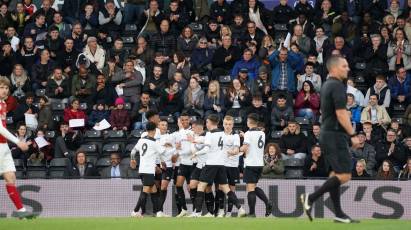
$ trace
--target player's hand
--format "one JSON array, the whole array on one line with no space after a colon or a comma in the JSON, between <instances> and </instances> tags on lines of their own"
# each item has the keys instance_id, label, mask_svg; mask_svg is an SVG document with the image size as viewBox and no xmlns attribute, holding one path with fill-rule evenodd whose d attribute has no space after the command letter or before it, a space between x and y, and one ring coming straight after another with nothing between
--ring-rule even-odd
<instances>
[{"instance_id":1,"label":"player's hand","mask_svg":"<svg viewBox=\"0 0 411 230\"><path fill-rule=\"evenodd\" d=\"M190 158L192 160L196 158L198 156L196 154L192 154Z\"/></svg>"},{"instance_id":2,"label":"player's hand","mask_svg":"<svg viewBox=\"0 0 411 230\"><path fill-rule=\"evenodd\" d=\"M178 159L179 155L178 157L178 154L176 154L172 156L171 159L172 163L176 163Z\"/></svg>"},{"instance_id":3,"label":"player's hand","mask_svg":"<svg viewBox=\"0 0 411 230\"><path fill-rule=\"evenodd\" d=\"M17 143L17 146L23 151L27 151L29 147L27 143L25 142L20 141L20 142Z\"/></svg>"},{"instance_id":4,"label":"player's hand","mask_svg":"<svg viewBox=\"0 0 411 230\"><path fill-rule=\"evenodd\" d=\"M161 166L162 170L166 170L167 166L165 162L163 162L165 161L161 162Z\"/></svg>"},{"instance_id":5,"label":"player's hand","mask_svg":"<svg viewBox=\"0 0 411 230\"><path fill-rule=\"evenodd\" d=\"M354 149L358 149L360 144L359 142L359 138L356 136L352 137L351 138L352 148Z\"/></svg>"},{"instance_id":6,"label":"player's hand","mask_svg":"<svg viewBox=\"0 0 411 230\"><path fill-rule=\"evenodd\" d=\"M156 166L155 171L156 174L161 174L162 171L160 167Z\"/></svg>"},{"instance_id":7,"label":"player's hand","mask_svg":"<svg viewBox=\"0 0 411 230\"><path fill-rule=\"evenodd\" d=\"M132 169L136 169L137 168L137 164L136 160L131 160L130 162L130 166Z\"/></svg>"}]
</instances>

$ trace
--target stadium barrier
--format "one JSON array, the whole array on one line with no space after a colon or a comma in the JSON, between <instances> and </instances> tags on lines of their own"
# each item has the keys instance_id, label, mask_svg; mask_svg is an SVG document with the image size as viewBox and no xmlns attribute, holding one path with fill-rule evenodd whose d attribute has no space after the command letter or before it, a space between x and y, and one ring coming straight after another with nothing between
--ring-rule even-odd
<instances>
[{"instance_id":1,"label":"stadium barrier","mask_svg":"<svg viewBox=\"0 0 411 230\"><path fill-rule=\"evenodd\" d=\"M128 217L135 206L138 196L142 188L141 180L113 179L81 179L77 180L19 180L18 188L22 195L23 202L29 209L40 213L40 217ZM407 181L352 181L348 184L341 187L343 211L351 216L363 219L379 218L402 219L411 219L411 183ZM324 182L320 180L274 180L262 179L259 184L273 203L273 215L277 217L303 217L303 210L299 200L299 195L305 192L311 192ZM318 218L327 218L334 217L331 210L332 205L328 195L318 200L313 209L314 216ZM0 217L10 217L14 208L4 189L4 181L0 181L0 189ZM175 189L170 186L164 208L165 213L177 215L173 193ZM247 209L247 195L244 184L239 184L237 188L237 196ZM263 203L257 199L256 215L264 216L265 207ZM188 193L186 193L187 203L190 211L192 207ZM151 202L148 198L147 211L151 211Z\"/></svg>"}]
</instances>

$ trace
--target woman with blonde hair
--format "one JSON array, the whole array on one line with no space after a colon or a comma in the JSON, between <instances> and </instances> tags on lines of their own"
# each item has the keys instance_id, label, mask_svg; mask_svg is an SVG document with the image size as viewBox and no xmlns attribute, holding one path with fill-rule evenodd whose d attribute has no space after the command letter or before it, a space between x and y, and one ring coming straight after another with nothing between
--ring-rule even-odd
<instances>
[{"instance_id":1,"label":"woman with blonde hair","mask_svg":"<svg viewBox=\"0 0 411 230\"><path fill-rule=\"evenodd\" d=\"M366 161L363 159L361 159L356 162L356 166L354 170L352 172L352 177L356 179L369 179L370 177L370 176L366 171Z\"/></svg>"},{"instance_id":2,"label":"woman with blonde hair","mask_svg":"<svg viewBox=\"0 0 411 230\"><path fill-rule=\"evenodd\" d=\"M258 52L258 56L262 59L267 59L268 55L269 55L277 49L276 44L273 39L270 35L265 35L262 40L262 43L260 48Z\"/></svg>"},{"instance_id":3,"label":"woman with blonde hair","mask_svg":"<svg viewBox=\"0 0 411 230\"><path fill-rule=\"evenodd\" d=\"M264 166L262 172L263 175L272 178L276 178L283 177L284 173L284 164L283 162L280 148L277 143L268 143L266 146L264 153Z\"/></svg>"},{"instance_id":4,"label":"woman with blonde hair","mask_svg":"<svg viewBox=\"0 0 411 230\"><path fill-rule=\"evenodd\" d=\"M10 76L11 87L10 91L14 93L11 94L19 99L21 99L25 96L25 92L31 91L30 90L30 80L26 72L21 64L16 64L13 69L13 71Z\"/></svg>"},{"instance_id":5,"label":"woman with blonde hair","mask_svg":"<svg viewBox=\"0 0 411 230\"><path fill-rule=\"evenodd\" d=\"M220 85L218 81L214 80L210 81L207 93L204 98L204 105L205 117L206 117L210 114L218 114L221 120L223 116L225 110L225 106L224 95L220 87Z\"/></svg>"}]
</instances>

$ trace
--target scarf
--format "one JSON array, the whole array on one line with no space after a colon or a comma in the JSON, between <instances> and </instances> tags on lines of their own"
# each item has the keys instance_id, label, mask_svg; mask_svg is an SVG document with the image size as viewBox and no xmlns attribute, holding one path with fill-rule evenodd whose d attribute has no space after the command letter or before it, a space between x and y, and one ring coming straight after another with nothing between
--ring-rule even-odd
<instances>
[{"instance_id":1,"label":"scarf","mask_svg":"<svg viewBox=\"0 0 411 230\"><path fill-rule=\"evenodd\" d=\"M11 75L11 81L13 85L15 85L19 84L21 88L22 87L28 79L27 75L24 72L21 76L17 77L13 72Z\"/></svg>"}]
</instances>

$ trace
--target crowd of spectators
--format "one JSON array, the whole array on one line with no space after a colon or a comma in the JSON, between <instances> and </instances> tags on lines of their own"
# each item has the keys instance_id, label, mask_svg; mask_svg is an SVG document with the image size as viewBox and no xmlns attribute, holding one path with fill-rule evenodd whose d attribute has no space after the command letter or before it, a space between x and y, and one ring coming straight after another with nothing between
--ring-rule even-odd
<instances>
[{"instance_id":1,"label":"crowd of spectators","mask_svg":"<svg viewBox=\"0 0 411 230\"><path fill-rule=\"evenodd\" d=\"M32 1L0 0L0 75L11 80L10 96L7 100L9 127L14 127L17 137L30 142L30 150L24 153L12 145L13 156L29 165L37 162L49 164L54 159L68 157L74 166L67 170L68 175L99 175L92 161L87 160L86 151L74 153L85 141L87 131L100 126L105 119L112 126L108 130L121 131L128 135L135 130L144 130L147 121L146 112L155 110L168 119L170 131L177 129L176 121L181 113L187 113L194 119L202 118L214 112L222 118L225 114L235 117L236 132L245 131L245 119L249 113L257 113L268 137L263 175L282 178L290 160L302 161L304 177L326 177L327 168L321 157L319 142L321 115L320 88L328 76L325 64L330 55L342 55L347 59L351 69L347 87L347 109L361 141L361 148L351 150L353 159L353 174L354 178L409 179L411 175L411 57L411 1L405 1L403 6L396 0L365 0L359 1L317 0L313 6L306 0L298 0L294 6L286 0L282 0L270 10L259 0L168 0L88 0L66 0L60 5L52 0ZM118 165L121 157L128 157L124 145L122 151L111 155L112 165ZM127 174L126 170L122 168L111 172L100 170L103 175ZM38 137L44 138L48 144L40 148L36 141ZM28 114L35 116L37 124L28 121ZM72 125L74 121L82 120L84 125Z\"/></svg>"}]
</instances>

